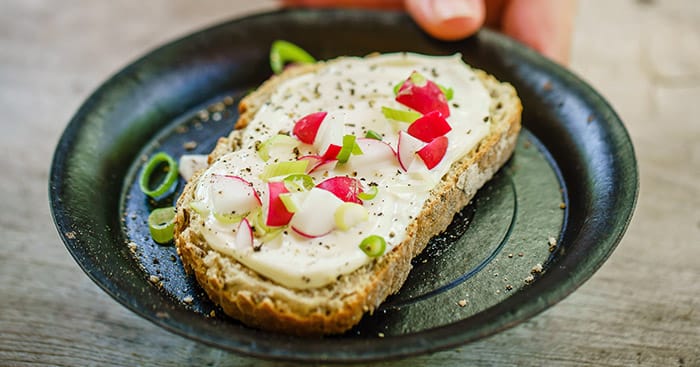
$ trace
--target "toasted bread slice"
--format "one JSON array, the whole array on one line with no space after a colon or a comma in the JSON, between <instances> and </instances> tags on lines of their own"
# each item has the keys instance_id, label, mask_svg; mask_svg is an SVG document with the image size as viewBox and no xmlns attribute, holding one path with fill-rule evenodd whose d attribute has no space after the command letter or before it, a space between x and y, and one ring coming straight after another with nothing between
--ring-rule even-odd
<instances>
[{"instance_id":1,"label":"toasted bread slice","mask_svg":"<svg viewBox=\"0 0 700 367\"><path fill-rule=\"evenodd\" d=\"M257 273L234 259L212 248L201 233L197 233L189 223L199 215L188 205L194 198L198 174L187 185L177 204L175 234L177 249L187 270L192 272L209 297L229 315L252 327L300 335L314 335L342 333L357 324L365 313L372 313L387 297L400 289L411 269L411 259L423 251L430 238L445 230L455 214L468 204L477 191L506 162L513 152L520 126L522 104L511 84L501 82L483 71L475 70L476 75L490 94L490 132L467 155L452 164L449 170L432 190L419 215L408 224L406 239L389 252L351 272L338 277L336 281L321 287L308 289L295 289L281 285ZM236 149L240 142L240 133L283 81L325 67L324 63L290 68L278 76L274 76L240 102L240 118L231 134L221 138L209 158L210 164L221 156Z\"/></svg>"}]
</instances>

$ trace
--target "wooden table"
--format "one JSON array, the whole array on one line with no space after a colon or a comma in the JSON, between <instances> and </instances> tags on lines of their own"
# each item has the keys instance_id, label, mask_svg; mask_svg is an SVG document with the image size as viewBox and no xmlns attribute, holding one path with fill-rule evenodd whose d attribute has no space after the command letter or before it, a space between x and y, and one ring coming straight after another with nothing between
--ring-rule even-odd
<instances>
[{"instance_id":1,"label":"wooden table","mask_svg":"<svg viewBox=\"0 0 700 367\"><path fill-rule=\"evenodd\" d=\"M494 336L462 347L387 365L415 364L437 366L488 365L581 365L700 366L700 136L700 8L696 1L581 0L571 68L608 98L626 123L636 147L641 176L641 189L636 214L622 243L599 272L573 295L528 322ZM105 294L85 276L62 245L51 220L47 202L48 169L55 144L68 120L91 91L118 69L159 44L215 22L276 6L273 1L211 0L198 2L165 0L116 2L25 0L9 0L0 5L0 109L2 116L0 176L2 249L0 256L0 365L153 365L268 366L273 364L214 349L170 333L134 315Z\"/></svg>"}]
</instances>

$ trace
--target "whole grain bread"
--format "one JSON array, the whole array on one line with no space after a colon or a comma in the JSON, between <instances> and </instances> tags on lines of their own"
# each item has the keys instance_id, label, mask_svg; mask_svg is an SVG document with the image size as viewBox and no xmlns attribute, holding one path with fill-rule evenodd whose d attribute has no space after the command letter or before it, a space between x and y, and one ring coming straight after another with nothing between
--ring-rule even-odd
<instances>
[{"instance_id":1,"label":"whole grain bread","mask_svg":"<svg viewBox=\"0 0 700 367\"><path fill-rule=\"evenodd\" d=\"M407 238L391 251L351 273L340 276L336 282L314 289L290 289L261 276L232 258L211 248L202 236L188 225L198 214L187 205L193 200L198 174L187 185L177 203L175 238L178 253L186 269L192 272L209 297L229 315L252 327L298 335L314 335L342 333L357 324L365 313L372 313L387 297L400 289L411 269L411 259L423 251L430 238L445 230L455 214L468 204L478 190L507 160L513 152L519 130L522 106L514 88L482 71L476 70L477 75L491 95L490 115L491 131L470 153L454 163L431 193L420 213L407 227ZM236 149L240 141L240 132L282 81L324 67L324 63L288 68L278 76L274 76L240 102L240 117L233 132L227 137L220 138L216 147L209 156L210 163L220 156Z\"/></svg>"}]
</instances>

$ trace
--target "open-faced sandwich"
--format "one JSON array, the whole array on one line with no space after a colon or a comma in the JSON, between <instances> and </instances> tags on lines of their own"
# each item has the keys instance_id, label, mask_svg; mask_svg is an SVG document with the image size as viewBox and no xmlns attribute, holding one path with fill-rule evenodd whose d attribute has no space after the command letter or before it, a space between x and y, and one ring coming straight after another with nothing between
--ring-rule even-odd
<instances>
[{"instance_id":1,"label":"open-faced sandwich","mask_svg":"<svg viewBox=\"0 0 700 367\"><path fill-rule=\"evenodd\" d=\"M513 87L465 64L459 55L439 57L405 53L344 57L328 61L294 66L267 81L240 102L240 117L230 136L221 138L209 158L209 166L195 174L178 200L175 230L176 247L186 268L192 271L208 296L232 317L254 327L299 335L340 334L356 325L365 313L371 313L390 295L400 289L411 268L411 259L422 251L430 239L445 229L456 213L466 206L479 188L504 164L512 153L520 127L521 104Z\"/></svg>"}]
</instances>

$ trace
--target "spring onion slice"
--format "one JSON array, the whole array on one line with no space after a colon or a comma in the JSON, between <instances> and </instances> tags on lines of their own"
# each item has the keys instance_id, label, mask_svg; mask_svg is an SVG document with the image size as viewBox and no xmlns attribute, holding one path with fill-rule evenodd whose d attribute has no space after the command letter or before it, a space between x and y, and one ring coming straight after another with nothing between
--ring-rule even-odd
<instances>
[{"instance_id":1,"label":"spring onion slice","mask_svg":"<svg viewBox=\"0 0 700 367\"><path fill-rule=\"evenodd\" d=\"M264 170L259 176L261 180L267 181L271 178L275 177L286 176L294 174L304 174L308 165L309 161L307 160L300 160L296 161L286 161L273 164L267 165Z\"/></svg>"},{"instance_id":2,"label":"spring onion slice","mask_svg":"<svg viewBox=\"0 0 700 367\"><path fill-rule=\"evenodd\" d=\"M398 121L403 122L411 123L422 116L420 113L414 111L400 110L395 109L384 106L382 106L382 112L385 117L389 119Z\"/></svg>"},{"instance_id":3,"label":"spring onion slice","mask_svg":"<svg viewBox=\"0 0 700 367\"><path fill-rule=\"evenodd\" d=\"M174 207L170 206L171 207L160 208L153 210L148 217L149 230L154 241L160 244L165 244L171 241L174 235L174 228L176 211Z\"/></svg>"},{"instance_id":4,"label":"spring onion slice","mask_svg":"<svg viewBox=\"0 0 700 367\"><path fill-rule=\"evenodd\" d=\"M369 185L369 189L359 193L357 197L362 200L371 200L375 198L378 193L378 187L375 185Z\"/></svg>"},{"instance_id":5,"label":"spring onion slice","mask_svg":"<svg viewBox=\"0 0 700 367\"><path fill-rule=\"evenodd\" d=\"M173 158L164 152L159 152L152 156L150 160L146 164L141 174L139 182L141 190L147 195L152 198L156 198L164 194L170 190L177 181L178 171L177 164ZM166 165L165 169L166 173L165 177L159 185L153 189L150 188L150 182L154 173L162 164Z\"/></svg>"},{"instance_id":6,"label":"spring onion slice","mask_svg":"<svg viewBox=\"0 0 700 367\"><path fill-rule=\"evenodd\" d=\"M223 224L235 224L240 222L245 216L246 215L236 214L226 214L214 213L214 218L218 221Z\"/></svg>"},{"instance_id":7,"label":"spring onion slice","mask_svg":"<svg viewBox=\"0 0 700 367\"><path fill-rule=\"evenodd\" d=\"M368 220L369 216L368 210L360 204L349 202L343 202L336 210L334 214L335 225L339 229L345 231L353 227L359 223Z\"/></svg>"},{"instance_id":8,"label":"spring onion slice","mask_svg":"<svg viewBox=\"0 0 700 367\"><path fill-rule=\"evenodd\" d=\"M375 258L381 256L384 252L386 248L386 242L384 238L380 236L376 235L370 235L361 241L359 247L368 257Z\"/></svg>"},{"instance_id":9,"label":"spring onion slice","mask_svg":"<svg viewBox=\"0 0 700 367\"><path fill-rule=\"evenodd\" d=\"M336 158L338 161L338 163L346 163L349 159L351 154L358 155L363 153L356 143L356 137L353 135L345 135L343 138L343 142L342 147Z\"/></svg>"},{"instance_id":10,"label":"spring onion slice","mask_svg":"<svg viewBox=\"0 0 700 367\"><path fill-rule=\"evenodd\" d=\"M201 216L205 216L209 214L209 210L205 202L201 201L191 201L189 204L191 209L193 209L197 214Z\"/></svg>"},{"instance_id":11,"label":"spring onion slice","mask_svg":"<svg viewBox=\"0 0 700 367\"><path fill-rule=\"evenodd\" d=\"M283 182L285 186L289 192L302 192L310 190L315 186L314 182L312 177L306 174L291 174L284 178Z\"/></svg>"},{"instance_id":12,"label":"spring onion slice","mask_svg":"<svg viewBox=\"0 0 700 367\"><path fill-rule=\"evenodd\" d=\"M279 198L285 207L285 209L291 213L295 213L298 209L298 207L293 198L291 193L281 193L283 194L279 194Z\"/></svg>"},{"instance_id":13,"label":"spring onion slice","mask_svg":"<svg viewBox=\"0 0 700 367\"><path fill-rule=\"evenodd\" d=\"M273 42L270 51L270 64L272 69L275 74L281 73L285 64L290 62L299 63L304 63L308 64L316 62L315 58L298 46L289 42L281 40L277 40Z\"/></svg>"},{"instance_id":14,"label":"spring onion slice","mask_svg":"<svg viewBox=\"0 0 700 367\"><path fill-rule=\"evenodd\" d=\"M270 160L270 150L276 147L289 147L291 148L297 145L299 141L287 135L278 134L273 136L266 140L258 146L257 152L259 157L264 161Z\"/></svg>"},{"instance_id":15,"label":"spring onion slice","mask_svg":"<svg viewBox=\"0 0 700 367\"><path fill-rule=\"evenodd\" d=\"M382 136L378 133L372 130L368 130L365 135L366 139L367 138L375 139L381 141L383 140Z\"/></svg>"}]
</instances>

